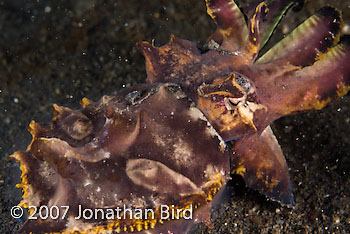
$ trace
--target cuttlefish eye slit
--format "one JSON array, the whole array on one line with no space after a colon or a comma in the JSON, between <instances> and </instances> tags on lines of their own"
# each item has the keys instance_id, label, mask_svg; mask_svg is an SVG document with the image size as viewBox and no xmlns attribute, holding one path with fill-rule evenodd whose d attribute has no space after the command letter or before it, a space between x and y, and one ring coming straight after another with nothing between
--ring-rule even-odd
<instances>
[{"instance_id":1,"label":"cuttlefish eye slit","mask_svg":"<svg viewBox=\"0 0 350 234\"><path fill-rule=\"evenodd\" d=\"M72 211L65 220L28 219L18 233L111 233L140 232L144 234L174 233L179 234L187 233L194 223L201 222L210 225L210 208L222 200L217 194L225 190L231 171L242 176L247 186L284 205L295 206L287 164L279 144L270 127L271 123L282 116L313 109L321 109L330 101L346 94L350 89L350 39L347 35L339 41L342 22L340 12L332 7L323 8L265 53L257 57L286 11L295 4L294 0L261 2L253 9L241 10L233 0L206 0L207 11L218 27L207 44L208 51L202 53L194 43L171 36L169 43L158 48L147 42L138 42L137 46L146 58L147 83L132 86L94 102L85 98L81 102L81 108L76 110L54 105L54 117L49 124L42 125L32 121L28 129L33 138L26 151L18 151L9 157L20 162L22 184L17 186L23 190L23 199L19 206L70 206ZM116 220L73 220L79 205L96 209L116 208L126 204L128 208L149 208L155 211L155 218ZM170 206L169 210L175 212L174 217L160 218L159 214L161 205ZM193 220L184 219L185 214L175 210L193 208Z\"/></svg>"}]
</instances>

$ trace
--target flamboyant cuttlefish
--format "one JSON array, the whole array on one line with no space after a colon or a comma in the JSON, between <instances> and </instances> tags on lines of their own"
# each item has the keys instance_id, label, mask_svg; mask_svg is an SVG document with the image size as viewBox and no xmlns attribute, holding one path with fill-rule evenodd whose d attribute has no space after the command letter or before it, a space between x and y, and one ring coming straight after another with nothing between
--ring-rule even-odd
<instances>
[{"instance_id":1,"label":"flamboyant cuttlefish","mask_svg":"<svg viewBox=\"0 0 350 234\"><path fill-rule=\"evenodd\" d=\"M269 125L282 116L306 110L322 108L333 99L345 95L350 88L349 36L340 37L342 21L339 11L331 7L324 7L263 55L259 53L283 15L296 1L263 1L254 8L240 9L233 0L206 0L207 11L218 26L217 31L209 38L206 51L201 52L194 43L171 36L170 43L158 48L146 42L137 43L139 48L146 58L147 84L136 85L109 96L104 96L97 103L83 98L80 109L76 110L54 105L54 117L50 123L43 125L31 122L28 128L33 138L27 150L15 152L11 157L21 163L23 199L19 205L30 208L30 217L18 233L112 233L127 232L150 233L186 233L194 222L210 223L210 211L213 201L219 200L232 172L241 175L248 186L283 204L294 205L293 195L286 162L279 145Z\"/></svg>"}]
</instances>

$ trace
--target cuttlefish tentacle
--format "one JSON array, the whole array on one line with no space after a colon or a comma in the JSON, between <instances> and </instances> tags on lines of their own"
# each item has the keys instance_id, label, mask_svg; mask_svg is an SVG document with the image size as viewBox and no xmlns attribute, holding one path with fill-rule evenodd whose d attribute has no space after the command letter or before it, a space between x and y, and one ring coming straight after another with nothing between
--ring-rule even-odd
<instances>
[{"instance_id":1,"label":"cuttlefish tentacle","mask_svg":"<svg viewBox=\"0 0 350 234\"><path fill-rule=\"evenodd\" d=\"M275 63L274 65L285 64L290 64L296 66L306 66L311 65L333 46L340 41L339 40L340 34L343 23L339 11L331 7L324 7L296 28L285 38L278 43L256 61L256 64Z\"/></svg>"},{"instance_id":2,"label":"cuttlefish tentacle","mask_svg":"<svg viewBox=\"0 0 350 234\"><path fill-rule=\"evenodd\" d=\"M282 116L301 111L313 109L321 109L333 99L338 98L346 94L350 89L350 66L347 65L350 58L350 36L344 36L339 44L332 48L319 60L315 62L312 66L308 66L301 69L282 74L271 79L267 78L263 81L259 80L255 82L257 91L264 90L264 94L260 96L261 102L268 106L271 115L275 115L274 119Z\"/></svg>"},{"instance_id":3,"label":"cuttlefish tentacle","mask_svg":"<svg viewBox=\"0 0 350 234\"><path fill-rule=\"evenodd\" d=\"M248 30L246 22L244 16L239 8L236 3L232 0L206 0L207 12L215 22L219 28L217 30L211 38L222 44L223 50L231 51L235 51L240 49L244 44L248 37Z\"/></svg>"},{"instance_id":4,"label":"cuttlefish tentacle","mask_svg":"<svg viewBox=\"0 0 350 234\"><path fill-rule=\"evenodd\" d=\"M248 39L243 49L243 51L242 55L247 62L247 66L253 63L259 52L260 46L260 23L263 19L265 14L267 14L268 10L266 3L262 2L257 6L255 11L250 20L249 25L249 34Z\"/></svg>"},{"instance_id":5,"label":"cuttlefish tentacle","mask_svg":"<svg viewBox=\"0 0 350 234\"><path fill-rule=\"evenodd\" d=\"M289 205L295 205L286 161L277 140L269 126L262 132L258 132L248 137L244 137L238 140L233 147L232 163L233 169L234 167L233 173L241 175L249 187L258 191L264 194L271 199L280 201L284 204Z\"/></svg>"},{"instance_id":6,"label":"cuttlefish tentacle","mask_svg":"<svg viewBox=\"0 0 350 234\"><path fill-rule=\"evenodd\" d=\"M273 32L284 15L290 8L300 2L299 0L273 0L271 1L266 1L267 6L268 10L264 16L263 20L261 20L259 24L260 38L260 50L265 45L271 36ZM249 17L249 15L253 15L253 13L246 12L248 13L246 13ZM242 10L245 11L245 9Z\"/></svg>"},{"instance_id":7,"label":"cuttlefish tentacle","mask_svg":"<svg viewBox=\"0 0 350 234\"><path fill-rule=\"evenodd\" d=\"M246 47L246 42L248 39L250 31L242 11L233 0L206 0L207 10L208 13L219 27L214 34L209 38L215 41L221 45L222 50L229 51L242 51L242 49ZM276 0L263 2L260 4L266 5L268 10L264 11L263 18L256 17L256 13L257 8L251 9L243 9L243 11L248 16L249 24L252 18L255 21L260 21L254 24L257 25L260 32L260 49L265 45L274 30L283 16L289 8L299 2L298 0Z\"/></svg>"}]
</instances>

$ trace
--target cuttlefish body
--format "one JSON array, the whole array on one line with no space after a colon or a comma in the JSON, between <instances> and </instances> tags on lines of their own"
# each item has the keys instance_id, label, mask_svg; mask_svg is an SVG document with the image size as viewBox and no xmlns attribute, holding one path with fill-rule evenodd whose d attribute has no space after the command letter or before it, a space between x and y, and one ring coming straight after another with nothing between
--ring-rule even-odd
<instances>
[{"instance_id":1,"label":"cuttlefish body","mask_svg":"<svg viewBox=\"0 0 350 234\"><path fill-rule=\"evenodd\" d=\"M243 9L245 16L233 0L207 0L207 11L219 27L207 42L207 51L201 52L192 42L172 37L169 43L158 48L146 42L141 42L137 45L146 58L147 84L137 85L119 92L115 95L105 96L97 103L83 98L81 109L75 110L54 105L54 117L49 124L43 125L32 122L29 127L33 140L26 151L19 151L10 156L21 163L23 196L20 206L30 207L30 217L18 233L117 233L122 232L155 233L186 233L194 223L202 221L210 225L210 210L213 200L219 201L232 172L241 175L248 186L285 205L295 205L285 158L269 124L283 116L311 109L321 109L332 100L346 94L350 90L349 36L340 37L342 22L339 10L329 7L321 9L263 55L259 54L283 15L296 1L281 0L262 2L254 8ZM134 211L134 216L122 211L127 209ZM167 206L169 216L162 214ZM52 209L57 217L50 216ZM85 216L81 216L82 209L86 211ZM43 207L44 215L38 211Z\"/></svg>"}]
</instances>

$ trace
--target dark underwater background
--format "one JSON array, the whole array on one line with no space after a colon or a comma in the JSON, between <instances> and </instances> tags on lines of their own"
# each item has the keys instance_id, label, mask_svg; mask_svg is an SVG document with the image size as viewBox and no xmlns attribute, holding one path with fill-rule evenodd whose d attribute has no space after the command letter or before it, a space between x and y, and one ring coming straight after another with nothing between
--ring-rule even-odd
<instances>
[{"instance_id":1,"label":"dark underwater background","mask_svg":"<svg viewBox=\"0 0 350 234\"><path fill-rule=\"evenodd\" d=\"M0 233L11 233L19 228L22 221L11 218L9 209L20 202L21 191L15 187L20 175L18 164L8 160L8 156L17 150L25 150L31 139L26 129L31 120L43 123L51 120L53 103L74 108L78 107L80 100L84 97L97 101L102 95L112 93L120 88L145 81L146 76L143 56L136 49L135 43L142 40L153 41L155 45L162 45L168 41L170 34L196 42L200 48L215 29L215 25L206 13L204 0L151 0L147 1L133 0L122 1L82 0L71 1L65 0L0 0L0 211ZM272 126L288 162L295 200L297 205L291 209L267 200L261 195L246 188L239 176L232 179L226 201L219 205L212 214L214 229L208 229L202 224L197 225L190 233L350 233L350 96L349 94L319 111L311 111L279 119ZM319 8L326 5L332 5L343 11L346 26L344 30L350 34L350 0L333 0L329 1L309 0L299 12L291 10L281 23L267 47L270 47ZM238 1L242 4L255 1Z\"/></svg>"}]
</instances>

